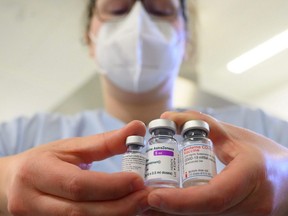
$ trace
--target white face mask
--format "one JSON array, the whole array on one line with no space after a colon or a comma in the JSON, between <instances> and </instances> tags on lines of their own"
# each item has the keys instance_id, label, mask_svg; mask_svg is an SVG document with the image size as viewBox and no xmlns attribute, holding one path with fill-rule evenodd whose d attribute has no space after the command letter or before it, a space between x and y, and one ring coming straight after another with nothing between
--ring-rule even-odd
<instances>
[{"instance_id":1,"label":"white face mask","mask_svg":"<svg viewBox=\"0 0 288 216\"><path fill-rule=\"evenodd\" d=\"M155 88L168 78L175 78L178 74L179 70L184 54L184 43L185 45L184 33L180 37L171 24L165 21L153 21L140 2L136 2L132 10L129 15L120 21L116 22L108 22L103 24L97 37L90 36L96 47L96 62L101 73L105 74L115 85L124 90L136 93L149 91Z\"/></svg>"}]
</instances>

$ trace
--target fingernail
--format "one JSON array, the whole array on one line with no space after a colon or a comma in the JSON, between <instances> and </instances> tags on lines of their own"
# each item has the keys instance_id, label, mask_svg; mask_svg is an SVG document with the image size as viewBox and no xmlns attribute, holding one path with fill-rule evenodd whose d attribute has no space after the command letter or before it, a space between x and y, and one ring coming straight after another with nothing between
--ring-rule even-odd
<instances>
[{"instance_id":1,"label":"fingernail","mask_svg":"<svg viewBox=\"0 0 288 216\"><path fill-rule=\"evenodd\" d=\"M156 210L151 209L147 211L142 213L142 214L139 215L144 216L157 216L160 215L158 216L162 215L160 216L167 215L165 213L157 212L157 210Z\"/></svg>"},{"instance_id":2,"label":"fingernail","mask_svg":"<svg viewBox=\"0 0 288 216\"><path fill-rule=\"evenodd\" d=\"M143 204L145 203L141 204L138 210L138 214L136 215L144 215L147 210L149 210L150 206L149 207L148 203Z\"/></svg>"},{"instance_id":3,"label":"fingernail","mask_svg":"<svg viewBox=\"0 0 288 216\"><path fill-rule=\"evenodd\" d=\"M160 208L164 207L163 206L163 203L161 199L161 197L156 194L151 194L149 199L149 203L151 207Z\"/></svg>"},{"instance_id":4,"label":"fingernail","mask_svg":"<svg viewBox=\"0 0 288 216\"><path fill-rule=\"evenodd\" d=\"M140 202L140 204L138 210L138 214L136 215L144 215L144 211L145 212L150 209L150 207L147 201L147 198L146 198L144 199Z\"/></svg>"}]
</instances>

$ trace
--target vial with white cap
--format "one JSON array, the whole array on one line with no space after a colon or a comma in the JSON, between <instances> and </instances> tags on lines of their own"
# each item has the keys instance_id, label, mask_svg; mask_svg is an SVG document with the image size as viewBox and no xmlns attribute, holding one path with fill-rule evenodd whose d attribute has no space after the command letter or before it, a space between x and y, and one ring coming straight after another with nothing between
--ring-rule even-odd
<instances>
[{"instance_id":1,"label":"vial with white cap","mask_svg":"<svg viewBox=\"0 0 288 216\"><path fill-rule=\"evenodd\" d=\"M127 151L126 152L123 156L122 163L122 171L129 172L134 172L140 175L143 179L143 181L145 177L146 163L146 157L144 153L143 154L143 149L145 146L144 142L144 138L141 136L128 136L126 140Z\"/></svg>"},{"instance_id":2,"label":"vial with white cap","mask_svg":"<svg viewBox=\"0 0 288 216\"><path fill-rule=\"evenodd\" d=\"M183 125L181 135L183 136L183 140L180 144L181 166L181 177L182 187L186 188L190 186L207 184L216 174L216 168L215 155L213 151L213 142L207 137L210 131L209 126L205 121L197 120L188 121Z\"/></svg>"},{"instance_id":3,"label":"vial with white cap","mask_svg":"<svg viewBox=\"0 0 288 216\"><path fill-rule=\"evenodd\" d=\"M178 144L174 136L176 132L176 125L174 122L167 119L157 119L150 122L148 126L149 131L152 136L148 141L147 154L146 185L153 187L165 187L172 188L179 187L180 178L179 177L179 159Z\"/></svg>"}]
</instances>

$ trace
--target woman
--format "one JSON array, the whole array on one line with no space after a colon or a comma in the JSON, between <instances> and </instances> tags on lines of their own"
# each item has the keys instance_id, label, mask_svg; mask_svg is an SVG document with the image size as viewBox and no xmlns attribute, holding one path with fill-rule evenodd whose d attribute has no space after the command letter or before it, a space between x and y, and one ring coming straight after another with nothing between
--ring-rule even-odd
<instances>
[{"instance_id":1,"label":"woman","mask_svg":"<svg viewBox=\"0 0 288 216\"><path fill-rule=\"evenodd\" d=\"M126 122L136 119L140 119L146 123L157 117L163 112L173 108L172 99L172 93L175 80L178 74L180 65L184 57L186 41L186 19L185 1L145 1L141 2L127 1L121 1L114 7L115 1L103 1L90 1L90 12L91 16L87 26L87 38L90 49L91 56L95 59L98 66L98 70L103 74L102 79L105 103L105 107L108 113L120 120Z\"/></svg>"},{"instance_id":2,"label":"woman","mask_svg":"<svg viewBox=\"0 0 288 216\"><path fill-rule=\"evenodd\" d=\"M187 20L186 13L186 0L146 0L141 1L119 0L90 0L89 5L87 37L91 55L95 60L102 77L105 110L99 110L91 112L84 112L72 117L49 114L40 114L31 119L20 118L12 122L1 125L0 166L0 215L135 215L148 210L150 215L272 215L283 215L287 212L286 201L287 187L284 183L287 178L288 150L270 140L250 131L217 121L212 117L196 112L176 113L161 113L173 109L172 98L172 89L185 53ZM159 118L161 114L163 118L173 119L180 127L187 119L203 119L211 125L211 137L215 144L215 150L218 157L227 167L207 186L186 189L164 190L153 190L146 188L140 176L129 173L106 173L118 171L121 158L112 156L125 153L125 138L132 134L145 135L145 125L137 120L147 123L152 119ZM219 119L248 128L274 139L278 142L287 145L287 136L276 129L287 127L287 123L272 120L261 112L237 107L208 113ZM85 165L98 160L92 167L93 172L85 170ZM264 124L268 119L274 126Z\"/></svg>"}]
</instances>

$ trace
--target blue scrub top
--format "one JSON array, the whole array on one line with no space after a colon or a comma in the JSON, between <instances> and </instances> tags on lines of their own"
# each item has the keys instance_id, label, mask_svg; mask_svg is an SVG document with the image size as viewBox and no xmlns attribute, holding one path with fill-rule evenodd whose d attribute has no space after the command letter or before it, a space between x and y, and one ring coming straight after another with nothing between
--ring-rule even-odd
<instances>
[{"instance_id":1,"label":"blue scrub top","mask_svg":"<svg viewBox=\"0 0 288 216\"><path fill-rule=\"evenodd\" d=\"M39 145L66 138L86 136L105 132L121 128L126 124L113 117L100 108L99 110L89 111L85 111L72 116L47 113L38 114L31 118L20 117L10 122L0 124L0 157L12 155L19 153ZM238 126L249 129L270 138L278 143L288 147L288 138L287 134L288 128L288 122L275 118L266 114L262 110L256 109L251 109L239 106L217 109L204 109L200 111L208 114L219 120ZM116 156L100 162L93 163L92 170L110 172L116 172L121 170L121 156ZM219 164L218 171L224 167Z\"/></svg>"}]
</instances>

